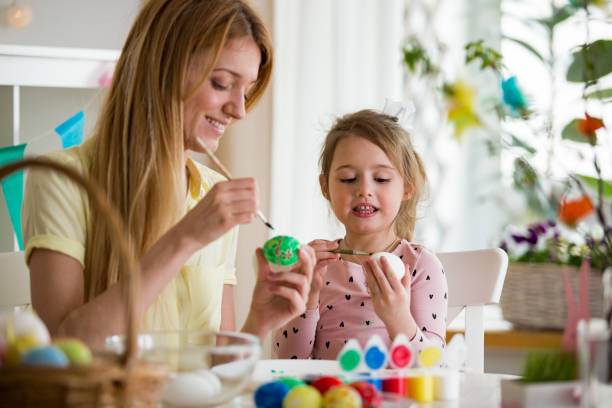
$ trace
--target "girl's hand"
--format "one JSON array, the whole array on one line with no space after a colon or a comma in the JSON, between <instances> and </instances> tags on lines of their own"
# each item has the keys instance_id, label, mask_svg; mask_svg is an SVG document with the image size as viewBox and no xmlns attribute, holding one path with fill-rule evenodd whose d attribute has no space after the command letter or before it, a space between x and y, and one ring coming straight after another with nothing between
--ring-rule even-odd
<instances>
[{"instance_id":1,"label":"girl's hand","mask_svg":"<svg viewBox=\"0 0 612 408\"><path fill-rule=\"evenodd\" d=\"M184 216L177 226L180 235L186 238L198 248L202 247L216 240L238 224L247 224L252 221L259 204L257 183L254 178L240 178L216 183L212 188L196 206Z\"/></svg>"},{"instance_id":2,"label":"girl's hand","mask_svg":"<svg viewBox=\"0 0 612 408\"><path fill-rule=\"evenodd\" d=\"M307 310L315 309L318 303L320 291L323 285L324 277L327 271L327 266L339 259L339 255L329 251L338 248L338 242L320 239L311 241L308 245L314 249L316 256L316 264L314 268L313 276L307 306Z\"/></svg>"},{"instance_id":3,"label":"girl's hand","mask_svg":"<svg viewBox=\"0 0 612 408\"><path fill-rule=\"evenodd\" d=\"M268 261L264 258L262 248L257 248L256 253L258 267L256 284L253 293L251 307L245 323L242 330L263 337L270 331L278 328L305 311L311 284L316 257L313 249L308 246L303 246L298 253L301 261L297 269L286 272L273 273L270 269Z\"/></svg>"},{"instance_id":4,"label":"girl's hand","mask_svg":"<svg viewBox=\"0 0 612 408\"><path fill-rule=\"evenodd\" d=\"M410 310L410 287L411 277L407 270L401 281L397 279L388 260L381 256L380 263L370 258L363 263L366 281L370 292L373 306L376 313L386 325L391 340L399 333L404 333L411 339L416 332L416 324Z\"/></svg>"}]
</instances>

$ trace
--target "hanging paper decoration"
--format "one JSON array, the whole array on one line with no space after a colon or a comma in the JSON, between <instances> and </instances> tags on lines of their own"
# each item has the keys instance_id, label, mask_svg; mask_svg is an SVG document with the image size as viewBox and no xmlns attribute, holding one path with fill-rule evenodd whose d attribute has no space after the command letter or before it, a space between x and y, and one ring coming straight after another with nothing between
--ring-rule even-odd
<instances>
[{"instance_id":1,"label":"hanging paper decoration","mask_svg":"<svg viewBox=\"0 0 612 408\"><path fill-rule=\"evenodd\" d=\"M20 250L23 250L22 234L21 227L21 209L23 198L23 171L19 171L3 179L1 183L8 211L17 239ZM11 146L0 148L0 165L5 165L22 159L23 157L26 144Z\"/></svg>"},{"instance_id":2,"label":"hanging paper decoration","mask_svg":"<svg viewBox=\"0 0 612 408\"><path fill-rule=\"evenodd\" d=\"M67 148L76 145L80 145L83 139L84 125L85 123L83 110L79 112L55 128L55 130L62 140L62 147Z\"/></svg>"},{"instance_id":3,"label":"hanging paper decoration","mask_svg":"<svg viewBox=\"0 0 612 408\"><path fill-rule=\"evenodd\" d=\"M85 120L83 111L79 111L74 115L51 131L37 137L25 144L0 148L0 166L16 161L21 160L24 156L31 157L35 157L43 154L82 144ZM21 171L2 180L2 189L9 214L17 239L20 250L23 250L23 242L21 224L21 208L23 200L24 172Z\"/></svg>"}]
</instances>

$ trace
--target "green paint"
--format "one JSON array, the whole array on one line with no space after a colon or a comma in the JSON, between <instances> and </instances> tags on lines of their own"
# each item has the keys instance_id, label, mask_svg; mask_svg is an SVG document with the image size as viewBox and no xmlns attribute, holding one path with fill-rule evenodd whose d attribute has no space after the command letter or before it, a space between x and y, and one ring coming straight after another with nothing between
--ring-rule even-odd
<instances>
[{"instance_id":1,"label":"green paint","mask_svg":"<svg viewBox=\"0 0 612 408\"><path fill-rule=\"evenodd\" d=\"M351 371L357 368L360 362L361 358L361 354L356 350L348 350L340 356L339 361L341 368L346 371Z\"/></svg>"},{"instance_id":2,"label":"green paint","mask_svg":"<svg viewBox=\"0 0 612 408\"><path fill-rule=\"evenodd\" d=\"M283 377L277 380L277 381L282 383L286 385L291 389L296 386L300 385L304 385L306 383L303 381L295 378L289 377Z\"/></svg>"}]
</instances>

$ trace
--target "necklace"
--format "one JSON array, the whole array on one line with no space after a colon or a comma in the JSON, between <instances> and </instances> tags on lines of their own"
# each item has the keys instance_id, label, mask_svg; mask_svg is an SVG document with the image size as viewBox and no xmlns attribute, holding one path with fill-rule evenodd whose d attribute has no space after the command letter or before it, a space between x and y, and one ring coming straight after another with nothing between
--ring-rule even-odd
<instances>
[{"instance_id":1,"label":"necklace","mask_svg":"<svg viewBox=\"0 0 612 408\"><path fill-rule=\"evenodd\" d=\"M351 249L352 246L347 241L346 236L342 241L343 244L346 244L347 248L340 250L339 252L356 256L357 255L371 255L375 252L369 252ZM395 237L392 242L388 245L381 251L374 251L377 252L389 252L396 247L400 240L398 237Z\"/></svg>"}]
</instances>

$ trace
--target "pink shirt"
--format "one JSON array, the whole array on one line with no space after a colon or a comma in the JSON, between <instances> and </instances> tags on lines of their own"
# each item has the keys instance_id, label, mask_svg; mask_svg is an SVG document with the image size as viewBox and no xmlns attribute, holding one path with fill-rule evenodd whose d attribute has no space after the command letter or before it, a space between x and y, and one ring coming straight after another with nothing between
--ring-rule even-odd
<instances>
[{"instance_id":1,"label":"pink shirt","mask_svg":"<svg viewBox=\"0 0 612 408\"><path fill-rule=\"evenodd\" d=\"M372 334L379 334L389 348L391 340L384 324L375 313L367 288L364 271L361 264L340 260L328 266L324 279L324 284L321 290L319 307L313 310L309 310L287 324L274 334L273 349L279 358L294 358L335 359L348 339L357 338L363 348ZM447 305L447 283L441 263L432 252L419 245L402 240L393 253L397 255L409 266L408 270L411 275L411 312L418 326L416 334L410 341L416 350L421 350L432 342L444 348L445 340Z\"/></svg>"}]
</instances>

